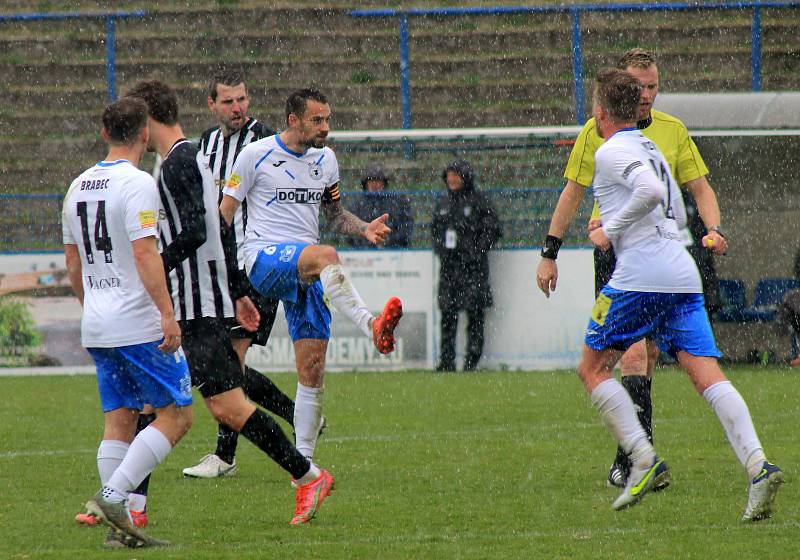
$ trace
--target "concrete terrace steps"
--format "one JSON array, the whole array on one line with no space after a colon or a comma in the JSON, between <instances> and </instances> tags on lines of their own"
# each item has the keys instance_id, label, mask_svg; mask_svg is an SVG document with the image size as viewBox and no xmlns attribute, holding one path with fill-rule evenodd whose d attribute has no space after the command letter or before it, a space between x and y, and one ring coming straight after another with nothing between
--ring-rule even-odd
<instances>
[{"instance_id":1,"label":"concrete terrace steps","mask_svg":"<svg viewBox=\"0 0 800 560\"><path fill-rule=\"evenodd\" d=\"M344 58L357 54L371 60L396 60L398 56L397 30L356 32L322 31L312 33L288 31L247 30L234 36L217 33L200 32L193 35L178 32L150 31L139 33L132 26L130 31L118 30L117 45L120 57L133 56L138 59L156 56L169 59L203 55L203 49L211 55L223 51L248 56L268 53L273 56L303 57L308 55ZM521 44L547 51L571 52L571 31L566 27L544 31L535 29L499 31L495 29L465 32L441 30L412 33L410 37L410 50L412 58L419 49L427 56L442 51L465 53L500 52L519 49ZM14 37L6 33L0 40L4 60L14 60L16 56L35 54L43 60L58 60L63 47L105 60L104 27L91 32L75 34L33 34L23 37ZM729 39L743 47L749 47L750 30L749 25L730 27L714 25L692 27L688 38L686 28L666 27L657 31L630 29L626 30L624 41L632 44L665 45L665 53L674 52L674 46L689 38L693 48L719 45L721 38ZM777 45L800 45L800 36L797 32L799 20L764 27L762 39L765 49ZM587 29L584 39L586 46L615 44L620 42L620 29L616 27Z\"/></svg>"},{"instance_id":2,"label":"concrete terrace steps","mask_svg":"<svg viewBox=\"0 0 800 560\"><path fill-rule=\"evenodd\" d=\"M541 75L571 85L571 55L564 53L550 53L531 50L511 53L484 53L473 55L431 55L412 59L412 85L424 85L425 81L444 80L452 76L455 81L469 81L474 84L528 75L536 83ZM354 64L351 60L322 60L309 62L265 56L257 59L238 57L251 82L280 82L288 79L295 83L301 82L298 76L310 76L313 81L319 76L355 85L368 85L373 83L380 88L386 81L399 90L399 62L363 61ZM10 89L17 83L56 87L76 81L105 80L106 62L89 60L77 62L43 63L34 61L26 64L0 65L0 80ZM749 47L723 45L696 53L685 51L665 53L661 56L663 70L662 75L666 82L674 74L688 82L687 75L699 76L722 69L749 77ZM134 62L121 57L117 63L117 82L134 81L144 76L159 75L171 82L195 81L203 84L214 69L217 58L205 60L196 57L182 60L150 60L146 62ZM762 56L762 66L770 71L795 68L800 58L798 48L766 48ZM588 76L591 70L607 63L614 53L604 52L588 55L584 61Z\"/></svg>"},{"instance_id":3,"label":"concrete terrace steps","mask_svg":"<svg viewBox=\"0 0 800 560\"><path fill-rule=\"evenodd\" d=\"M119 93L142 77L159 77L179 87L184 129L193 136L212 124L205 103L207 78L220 60L241 61L249 80L253 114L273 125L283 123L283 103L290 90L313 83L331 95L336 129L398 128L401 121L397 19L353 19L345 13L351 6L365 7L365 3L300 0L281 4L244 1L220 8L215 0L182 0L182 6L151 10L151 2L123 0L114 3L113 10L148 9L147 19L117 21L117 80ZM566 15L530 16L512 15L487 17L419 18L410 19L410 52L414 127L422 128L562 124L574 123L570 22ZM0 190L61 190L73 175L103 156L103 144L91 135L99 128L99 112L106 102L105 27L101 20L0 25L0 89L7 101L0 111L0 129L27 135L23 142L0 140ZM586 91L595 68L611 63L623 49L639 44L655 49L659 57L664 91L748 90L750 86L750 10L739 13L712 12L700 18L697 13L613 15L583 14ZM764 89L798 89L800 79L800 10L762 11ZM36 11L42 5L36 1L7 0L1 10ZM364 159L360 153L343 164L343 173L354 173ZM97 5L86 0L72 0L71 11ZM49 167L30 154L52 154ZM413 6L438 6L441 2L415 1ZM489 5L487 1L467 0L459 5ZM389 5L411 5L389 0Z\"/></svg>"}]
</instances>

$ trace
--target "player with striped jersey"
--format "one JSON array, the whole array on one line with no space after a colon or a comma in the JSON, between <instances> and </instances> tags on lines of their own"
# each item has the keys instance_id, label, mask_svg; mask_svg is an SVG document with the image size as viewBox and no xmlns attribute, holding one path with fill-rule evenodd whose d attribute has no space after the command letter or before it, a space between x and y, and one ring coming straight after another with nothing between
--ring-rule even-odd
<instances>
[{"instance_id":1,"label":"player with striped jersey","mask_svg":"<svg viewBox=\"0 0 800 560\"><path fill-rule=\"evenodd\" d=\"M251 284L263 295L282 300L291 338L294 344L298 381L295 403L295 431L298 450L308 457L313 457L322 416L325 359L330 331L330 314L328 302L359 326L363 333L371 338L380 353L388 353L394 350L394 331L402 314L402 304L398 298L391 298L378 318L373 317L342 268L336 250L332 247L319 244L319 211L324 210L330 229L351 236L362 236L374 244L382 243L390 230L385 224L388 215L379 216L367 224L342 207L339 192L339 166L334 152L325 145L329 129L331 110L326 97L318 90L304 89L291 93L286 104L286 129L277 135L252 143L243 150L225 188L220 211L228 223L243 200L248 202L248 218L244 252L245 264Z\"/></svg>"},{"instance_id":2,"label":"player with striped jersey","mask_svg":"<svg viewBox=\"0 0 800 560\"><path fill-rule=\"evenodd\" d=\"M249 98L242 74L234 70L222 70L213 75L209 86L208 107L219 124L203 133L199 145L199 150L212 175L221 200L223 188L242 149L251 142L275 134L273 130L248 115ZM264 297L252 288L245 274L242 250L244 238L244 225L247 219L246 204L237 211L230 229L237 247L236 256L237 263L228 282L234 299L246 294L257 308L260 316L258 328L254 331L246 330L234 320L230 321L229 332L233 346L244 370L242 381L245 394L249 399L293 425L294 402L277 387L268 377L245 364L246 353L251 344L266 345L277 313L278 301ZM183 469L185 477L210 478L234 475L237 468L235 456L239 434L221 422L218 427L216 451L204 456L197 465Z\"/></svg>"},{"instance_id":3,"label":"player with striped jersey","mask_svg":"<svg viewBox=\"0 0 800 560\"><path fill-rule=\"evenodd\" d=\"M82 342L96 363L98 387L105 421L104 434L96 457L102 488L87 504L87 513L78 516L110 525L108 545L150 546L165 543L149 537L134 526L125 506L129 495L169 453L190 427L192 420L192 398L188 366L180 348L181 332L175 316L158 249L158 219L161 203L152 177L136 167L148 143L147 106L136 99L122 99L108 106L103 113L102 138L110 145L107 157L79 176L70 187L63 204L63 236L69 280L83 307L81 330ZM146 402L156 409L157 419L134 437L138 416Z\"/></svg>"}]
</instances>

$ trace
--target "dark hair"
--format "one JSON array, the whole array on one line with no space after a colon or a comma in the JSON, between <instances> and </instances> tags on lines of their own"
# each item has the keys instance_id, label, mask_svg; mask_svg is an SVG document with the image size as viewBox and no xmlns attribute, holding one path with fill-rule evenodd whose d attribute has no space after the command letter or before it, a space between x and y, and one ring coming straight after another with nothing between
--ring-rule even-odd
<instances>
[{"instance_id":1,"label":"dark hair","mask_svg":"<svg viewBox=\"0 0 800 560\"><path fill-rule=\"evenodd\" d=\"M617 68L603 68L598 71L595 83L594 94L595 102L605 109L609 114L612 120L619 123L629 123L637 120L640 97L640 86L638 82L632 75L625 71Z\"/></svg>"},{"instance_id":2,"label":"dark hair","mask_svg":"<svg viewBox=\"0 0 800 560\"><path fill-rule=\"evenodd\" d=\"M285 110L287 121L290 114L295 114L297 117L301 118L305 112L308 100L313 100L326 105L328 101L325 95L319 91L311 88L305 88L294 92L287 98Z\"/></svg>"},{"instance_id":3,"label":"dark hair","mask_svg":"<svg viewBox=\"0 0 800 560\"><path fill-rule=\"evenodd\" d=\"M147 126L148 107L142 100L131 97L123 97L108 105L103 112L102 117L103 126L106 131L111 142L121 144L130 144L134 142L143 128Z\"/></svg>"},{"instance_id":4,"label":"dark hair","mask_svg":"<svg viewBox=\"0 0 800 560\"><path fill-rule=\"evenodd\" d=\"M216 101L218 93L216 87L220 84L227 86L236 86L244 83L243 73L236 69L224 69L216 72L212 77L210 82L208 94L212 101Z\"/></svg>"},{"instance_id":5,"label":"dark hair","mask_svg":"<svg viewBox=\"0 0 800 560\"><path fill-rule=\"evenodd\" d=\"M141 99L147 104L149 115L157 122L167 125L175 125L178 121L178 103L176 91L171 87L165 83L158 80L148 80L138 82L124 95Z\"/></svg>"},{"instance_id":6,"label":"dark hair","mask_svg":"<svg viewBox=\"0 0 800 560\"><path fill-rule=\"evenodd\" d=\"M654 55L650 52L642 48L637 47L628 50L621 56L617 64L617 68L625 70L629 67L644 69L656 64Z\"/></svg>"}]
</instances>

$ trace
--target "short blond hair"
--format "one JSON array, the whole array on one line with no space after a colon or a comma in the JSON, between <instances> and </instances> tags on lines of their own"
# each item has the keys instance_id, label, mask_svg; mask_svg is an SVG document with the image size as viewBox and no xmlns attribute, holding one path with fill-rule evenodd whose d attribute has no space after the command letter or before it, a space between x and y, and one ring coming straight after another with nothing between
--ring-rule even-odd
<instances>
[{"instance_id":1,"label":"short blond hair","mask_svg":"<svg viewBox=\"0 0 800 560\"><path fill-rule=\"evenodd\" d=\"M628 50L621 56L617 64L617 68L624 70L630 67L642 69L646 69L656 64L655 56L650 51L637 47Z\"/></svg>"}]
</instances>

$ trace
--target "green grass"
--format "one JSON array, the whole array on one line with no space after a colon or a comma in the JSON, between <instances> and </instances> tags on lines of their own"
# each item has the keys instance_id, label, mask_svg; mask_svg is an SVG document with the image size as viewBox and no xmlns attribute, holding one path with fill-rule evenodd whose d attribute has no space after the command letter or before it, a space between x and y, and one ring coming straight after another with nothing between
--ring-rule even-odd
<instances>
[{"instance_id":1,"label":"green grass","mask_svg":"<svg viewBox=\"0 0 800 560\"><path fill-rule=\"evenodd\" d=\"M746 500L746 477L730 450L716 418L683 375L669 369L658 371L654 386L656 437L659 451L672 464L673 486L630 510L615 514L609 506L617 493L604 485L614 446L574 375L570 372L437 374L425 372L330 374L325 397L329 428L318 447L318 460L335 474L338 488L309 527L289 527L294 500L286 475L245 441L240 444L238 475L232 479L208 481L184 480L179 471L213 449L214 426L207 411L199 403L194 427L152 478L149 532L177 543L171 549L111 552L101 546L105 530L76 528L71 519L97 487L95 455L102 422L92 376L0 378L4 403L0 410L0 486L4 503L0 511L0 557L14 560L48 558L222 559L227 558L476 558L665 559L796 558L800 532L800 491L794 481L794 466L800 463L800 448L794 427L799 413L795 377L788 369L735 369L730 376L748 402L761 437L772 460L783 466L787 475L775 518L753 526L738 522ZM294 375L277 374L274 381L293 394Z\"/></svg>"}]
</instances>

